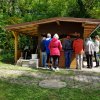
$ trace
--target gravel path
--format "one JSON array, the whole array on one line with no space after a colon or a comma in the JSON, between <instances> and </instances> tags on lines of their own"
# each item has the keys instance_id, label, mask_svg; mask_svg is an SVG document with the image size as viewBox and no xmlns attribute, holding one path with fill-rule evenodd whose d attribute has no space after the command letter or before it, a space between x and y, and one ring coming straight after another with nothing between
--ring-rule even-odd
<instances>
[{"instance_id":1,"label":"gravel path","mask_svg":"<svg viewBox=\"0 0 100 100\"><path fill-rule=\"evenodd\" d=\"M0 79L3 80L9 81L9 82L18 84L29 85L38 85L41 81L46 80L50 83L50 82L51 79L55 80L59 80L66 83L67 84L66 87L73 88L84 88L88 89L86 88L96 89L100 89L100 74L91 72L74 71L72 71L72 75L66 74L65 75L63 74L56 74L56 72L50 73L44 73L40 71L36 72L27 71L17 70L16 70L0 69ZM66 71L67 74L69 71ZM55 85L57 84L52 84Z\"/></svg>"}]
</instances>

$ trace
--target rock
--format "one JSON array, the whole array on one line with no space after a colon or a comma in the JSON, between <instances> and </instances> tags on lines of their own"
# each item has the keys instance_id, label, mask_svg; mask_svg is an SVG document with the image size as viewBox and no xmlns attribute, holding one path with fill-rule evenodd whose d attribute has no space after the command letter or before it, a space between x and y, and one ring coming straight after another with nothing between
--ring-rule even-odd
<instances>
[{"instance_id":1,"label":"rock","mask_svg":"<svg viewBox=\"0 0 100 100\"><path fill-rule=\"evenodd\" d=\"M61 88L66 87L66 83L59 80L53 79L49 79L51 80L44 80L39 83L39 86L45 88Z\"/></svg>"}]
</instances>

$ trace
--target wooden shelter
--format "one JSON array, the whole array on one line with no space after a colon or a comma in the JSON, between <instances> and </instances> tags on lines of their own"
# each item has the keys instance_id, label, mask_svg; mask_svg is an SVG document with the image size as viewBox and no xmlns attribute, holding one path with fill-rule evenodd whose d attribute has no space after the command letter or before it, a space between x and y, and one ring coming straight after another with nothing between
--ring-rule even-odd
<instances>
[{"instance_id":1,"label":"wooden shelter","mask_svg":"<svg viewBox=\"0 0 100 100\"><path fill-rule=\"evenodd\" d=\"M38 43L40 40L42 35L46 35L47 33L51 33L51 35L55 35L53 34L58 33L60 38L64 38L62 37L68 34L73 35L74 35L75 32L77 32L81 33L81 36L83 39L89 36L90 36L90 35L100 24L100 20L96 19L92 19L80 18L76 18L60 17L54 17L56 18L51 18L39 20L37 21L29 22L13 25L6 26L6 28L7 30L12 32L14 36L15 40L15 62L17 61L18 57L18 35L21 34L26 34L32 36L37 36L38 38ZM64 61L62 56L61 58L61 66L63 62L62 61Z\"/></svg>"}]
</instances>

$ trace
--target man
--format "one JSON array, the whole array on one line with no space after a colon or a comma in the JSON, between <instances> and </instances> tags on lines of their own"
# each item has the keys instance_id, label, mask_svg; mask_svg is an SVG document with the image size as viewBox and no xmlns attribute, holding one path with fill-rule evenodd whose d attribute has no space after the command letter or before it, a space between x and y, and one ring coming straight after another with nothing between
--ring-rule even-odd
<instances>
[{"instance_id":1,"label":"man","mask_svg":"<svg viewBox=\"0 0 100 100\"><path fill-rule=\"evenodd\" d=\"M46 51L47 57L46 64L47 62L46 66L49 67L49 63L51 63L50 51L49 46L51 39L51 34L49 33L48 32L47 37L45 41Z\"/></svg>"},{"instance_id":2,"label":"man","mask_svg":"<svg viewBox=\"0 0 100 100\"><path fill-rule=\"evenodd\" d=\"M65 55L65 65L68 70L70 67L72 55L73 48L72 47L72 39L71 41L69 34L64 41L63 44L63 48Z\"/></svg>"},{"instance_id":3,"label":"man","mask_svg":"<svg viewBox=\"0 0 100 100\"><path fill-rule=\"evenodd\" d=\"M100 47L99 36L97 35L96 34L94 43L95 49L94 54L96 65L95 67L98 67L99 65L99 55L98 57L99 51L99 45Z\"/></svg>"},{"instance_id":4,"label":"man","mask_svg":"<svg viewBox=\"0 0 100 100\"><path fill-rule=\"evenodd\" d=\"M80 37L80 33L78 33L76 34L77 38L74 40L73 45L73 50L75 51L76 57L76 69L81 69L83 65L83 52L84 54L83 47L84 43L82 39Z\"/></svg>"},{"instance_id":5,"label":"man","mask_svg":"<svg viewBox=\"0 0 100 100\"><path fill-rule=\"evenodd\" d=\"M47 60L46 50L45 43L46 37L43 37L41 41L40 46L42 54L42 67L46 67L46 58Z\"/></svg>"}]
</instances>

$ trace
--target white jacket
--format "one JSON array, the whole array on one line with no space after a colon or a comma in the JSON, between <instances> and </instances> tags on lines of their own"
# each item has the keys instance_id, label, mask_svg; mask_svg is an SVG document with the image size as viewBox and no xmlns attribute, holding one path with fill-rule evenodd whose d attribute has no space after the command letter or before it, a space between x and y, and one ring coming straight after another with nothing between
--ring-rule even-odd
<instances>
[{"instance_id":1,"label":"white jacket","mask_svg":"<svg viewBox=\"0 0 100 100\"><path fill-rule=\"evenodd\" d=\"M95 48L95 52L98 53L99 51L100 42L97 40L95 40L94 44Z\"/></svg>"},{"instance_id":2,"label":"white jacket","mask_svg":"<svg viewBox=\"0 0 100 100\"><path fill-rule=\"evenodd\" d=\"M86 40L88 41L85 42L85 53L88 54L93 55L94 53L94 43L90 38Z\"/></svg>"}]
</instances>

